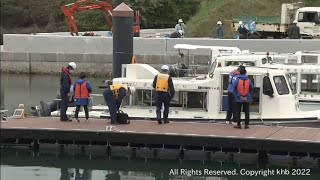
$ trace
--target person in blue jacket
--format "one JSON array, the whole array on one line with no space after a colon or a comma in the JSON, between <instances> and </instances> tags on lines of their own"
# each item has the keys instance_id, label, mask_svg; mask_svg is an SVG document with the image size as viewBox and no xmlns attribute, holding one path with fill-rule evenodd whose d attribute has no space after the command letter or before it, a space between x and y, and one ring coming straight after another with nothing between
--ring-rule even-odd
<instances>
[{"instance_id":1,"label":"person in blue jacket","mask_svg":"<svg viewBox=\"0 0 320 180\"><path fill-rule=\"evenodd\" d=\"M237 125L233 127L236 128L241 129L241 107L245 113L245 129L249 129L249 124L250 112L249 105L252 100L252 95L254 87L252 83L248 78L246 70L244 66L239 66L239 71L240 75L237 75L233 80L235 96L235 108L234 117L237 124Z\"/></svg>"},{"instance_id":2,"label":"person in blue jacket","mask_svg":"<svg viewBox=\"0 0 320 180\"><path fill-rule=\"evenodd\" d=\"M84 108L86 120L85 122L88 123L89 114L88 110L88 106L89 102L90 94L92 92L92 88L91 84L87 81L85 80L86 76L85 73L80 73L80 79L75 83L73 87L74 89L74 95L76 107L75 115L76 121L77 123L81 123L80 122L78 118L79 111L81 106L85 107Z\"/></svg>"},{"instance_id":3,"label":"person in blue jacket","mask_svg":"<svg viewBox=\"0 0 320 180\"><path fill-rule=\"evenodd\" d=\"M236 78L237 75L239 75L239 69L236 69L230 73L229 76L229 80L228 78L229 83L228 88L228 108L226 118L226 124L231 124L231 119L232 117L232 121L235 122L234 115L234 85L232 84L232 80Z\"/></svg>"},{"instance_id":4,"label":"person in blue jacket","mask_svg":"<svg viewBox=\"0 0 320 180\"><path fill-rule=\"evenodd\" d=\"M61 72L60 81L60 94L61 98L60 107L60 121L73 121L67 117L66 112L68 108L70 91L71 85L72 83L71 72L75 70L76 69L76 65L74 62L70 62L67 67L63 67Z\"/></svg>"}]
</instances>

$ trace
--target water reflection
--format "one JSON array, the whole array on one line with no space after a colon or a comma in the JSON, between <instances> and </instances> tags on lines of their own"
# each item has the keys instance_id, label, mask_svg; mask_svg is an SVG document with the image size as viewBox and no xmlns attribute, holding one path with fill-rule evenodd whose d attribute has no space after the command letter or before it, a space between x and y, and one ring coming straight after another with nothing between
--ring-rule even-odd
<instances>
[{"instance_id":1,"label":"water reflection","mask_svg":"<svg viewBox=\"0 0 320 180\"><path fill-rule=\"evenodd\" d=\"M248 171L257 171L270 169L311 168L310 175L302 178L305 179L320 179L320 169L316 159L306 159L302 158L297 161L306 161L300 162L295 165L291 163L291 158L287 157L273 157L268 163L260 164L256 161L246 160L250 156L235 154L235 158L230 159L228 155L220 154L225 158L217 158L202 161L198 160L162 159L142 158L143 154L139 157L134 159L129 156L110 156L103 154L82 155L69 151L69 154L61 154L55 151L43 152L36 154L31 151L26 150L8 149L1 149L1 179L14 179L35 180L40 179L53 180L99 180L142 179L162 180L175 179L196 179L201 180L224 179L230 180L235 179L259 179L266 178L261 175L252 177L239 175L242 168ZM203 175L204 169L216 171L235 171L238 173L234 176L220 175ZM195 170L202 171L202 175L189 174L190 176L181 173L183 169L190 171ZM300 179L292 176L275 176L267 176L268 179ZM179 173L172 173L170 173L175 171Z\"/></svg>"}]
</instances>

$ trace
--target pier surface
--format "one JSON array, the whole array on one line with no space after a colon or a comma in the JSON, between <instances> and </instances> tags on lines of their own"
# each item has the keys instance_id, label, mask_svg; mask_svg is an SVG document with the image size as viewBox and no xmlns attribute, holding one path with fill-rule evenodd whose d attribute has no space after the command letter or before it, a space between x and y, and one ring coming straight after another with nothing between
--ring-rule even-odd
<instances>
[{"instance_id":1,"label":"pier surface","mask_svg":"<svg viewBox=\"0 0 320 180\"><path fill-rule=\"evenodd\" d=\"M191 122L171 122L167 124L158 125L157 121L131 120L131 124L123 125L111 125L108 120L96 119L91 119L87 125L83 120L78 125L74 122L62 122L57 118L49 117L45 118L9 119L8 122L1 122L1 140L3 144L12 143L28 143L34 142L39 143L41 149L41 143L62 144L113 145L121 144L125 146L154 147L166 148L167 147L181 149L191 149L208 150L223 151L227 149L235 149L240 151L251 150L258 152L262 151L271 152L304 153L320 155L320 128L293 127L271 126L259 126L251 125L249 129L234 129L232 125Z\"/></svg>"}]
</instances>

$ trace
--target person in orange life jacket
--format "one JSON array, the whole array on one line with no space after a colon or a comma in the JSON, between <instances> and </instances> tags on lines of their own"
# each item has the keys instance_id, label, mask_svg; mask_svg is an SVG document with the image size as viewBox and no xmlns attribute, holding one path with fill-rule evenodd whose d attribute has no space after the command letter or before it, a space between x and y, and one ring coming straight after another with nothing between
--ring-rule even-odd
<instances>
[{"instance_id":1,"label":"person in orange life jacket","mask_svg":"<svg viewBox=\"0 0 320 180\"><path fill-rule=\"evenodd\" d=\"M61 72L60 81L60 94L61 98L60 107L60 121L73 121L67 117L66 112L68 108L69 98L70 88L72 83L71 72L76 69L76 65L74 62L70 62L67 67L63 67Z\"/></svg>"},{"instance_id":2,"label":"person in orange life jacket","mask_svg":"<svg viewBox=\"0 0 320 180\"><path fill-rule=\"evenodd\" d=\"M229 74L229 78L228 93L228 108L226 118L226 124L231 124L231 119L232 117L232 121L235 122L234 117L234 103L235 105L234 98L234 85L232 84L232 80L236 78L236 76L240 74L239 72L239 68L237 69L236 69Z\"/></svg>"},{"instance_id":3,"label":"person in orange life jacket","mask_svg":"<svg viewBox=\"0 0 320 180\"><path fill-rule=\"evenodd\" d=\"M250 116L249 103L250 103L252 99L252 95L254 87L252 83L248 78L246 74L246 70L244 66L239 66L239 69L240 75L237 75L233 80L235 96L235 103L234 118L237 123L237 125L233 127L236 128L241 129L241 107L245 113L245 129L249 129L249 120Z\"/></svg>"},{"instance_id":4,"label":"person in orange life jacket","mask_svg":"<svg viewBox=\"0 0 320 180\"><path fill-rule=\"evenodd\" d=\"M84 122L88 123L89 114L88 110L88 106L89 102L90 94L92 91L92 87L90 83L85 80L86 75L84 73L80 73L80 78L73 86L75 94L75 101L76 107L75 116L77 123L81 123L80 122L78 118L79 111L81 106L83 106L85 113L86 121Z\"/></svg>"},{"instance_id":5,"label":"person in orange life jacket","mask_svg":"<svg viewBox=\"0 0 320 180\"><path fill-rule=\"evenodd\" d=\"M158 124L162 124L161 117L161 113L162 103L164 106L163 117L164 123L169 123L168 118L169 111L170 101L174 96L175 92L173 84L172 79L168 73L169 73L169 68L167 65L163 65L161 69L161 73L155 76L153 83L153 88L155 88L156 92L155 96L156 100L156 105L157 109L156 110L156 114L158 122Z\"/></svg>"},{"instance_id":6,"label":"person in orange life jacket","mask_svg":"<svg viewBox=\"0 0 320 180\"><path fill-rule=\"evenodd\" d=\"M126 85L118 84L120 85L113 85L110 83L109 83L106 88L106 89L103 94L105 100L107 104L109 111L111 120L111 124L117 124L117 114L116 114L120 107L123 99L126 96L132 94L134 94L135 90L135 88L133 87L129 87Z\"/></svg>"}]
</instances>

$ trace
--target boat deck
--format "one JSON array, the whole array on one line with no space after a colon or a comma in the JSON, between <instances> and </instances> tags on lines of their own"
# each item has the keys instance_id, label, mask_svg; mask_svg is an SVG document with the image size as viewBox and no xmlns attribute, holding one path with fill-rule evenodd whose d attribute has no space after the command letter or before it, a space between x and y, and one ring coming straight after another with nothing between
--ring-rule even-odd
<instances>
[{"instance_id":1,"label":"boat deck","mask_svg":"<svg viewBox=\"0 0 320 180\"><path fill-rule=\"evenodd\" d=\"M175 146L186 149L190 147L197 147L202 150L211 149L223 150L228 148L253 150L260 151L273 151L290 152L313 153L320 154L320 128L292 127L251 125L249 129L234 129L232 125L191 122L171 122L167 124L158 125L157 121L147 121L141 120L137 121L131 120L131 123L126 125L111 125L108 120L96 119L91 119L87 125L83 120L78 125L74 122L60 122L59 118L47 117L38 118L16 119L9 119L8 122L1 122L1 131L2 143L17 143L27 140L32 141L37 140L40 144L43 143L76 144L81 142L81 144L98 144L111 145L121 143L130 146L136 145L150 147L154 145L161 145L158 147Z\"/></svg>"}]
</instances>

